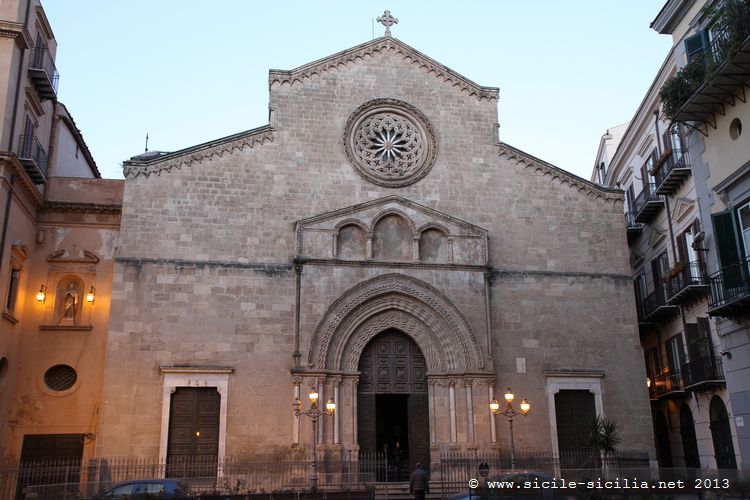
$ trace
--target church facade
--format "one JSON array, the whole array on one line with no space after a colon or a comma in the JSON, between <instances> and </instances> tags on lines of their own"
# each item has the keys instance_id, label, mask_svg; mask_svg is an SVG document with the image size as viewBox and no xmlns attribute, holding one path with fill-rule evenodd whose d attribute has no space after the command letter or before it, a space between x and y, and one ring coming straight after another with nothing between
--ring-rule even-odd
<instances>
[{"instance_id":1,"label":"church facade","mask_svg":"<svg viewBox=\"0 0 750 500\"><path fill-rule=\"evenodd\" d=\"M119 248L114 273L100 424L95 444L97 456L141 456L169 460L199 456L284 457L309 451L313 430L307 418L293 414L292 401L300 397L304 411L311 388L337 404L334 416L321 418L317 439L320 453L334 457L350 452L374 452L399 443L409 459L435 463L442 451L509 450L508 422L491 414L488 403L509 388L532 405L527 416L515 419L515 446L519 451L560 452L585 447L586 427L595 414L615 419L624 443L640 443L653 459L650 410L622 222L623 192L592 184L498 140L498 89L480 86L388 34L383 37L289 71L270 70L269 125L172 153L141 156L127 161Z\"/></svg>"}]
</instances>

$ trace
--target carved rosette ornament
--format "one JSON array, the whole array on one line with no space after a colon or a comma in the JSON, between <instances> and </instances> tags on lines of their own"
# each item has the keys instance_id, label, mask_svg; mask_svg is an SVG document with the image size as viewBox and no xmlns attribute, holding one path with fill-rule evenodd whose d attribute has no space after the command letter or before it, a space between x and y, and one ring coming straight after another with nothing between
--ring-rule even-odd
<instances>
[{"instance_id":1,"label":"carved rosette ornament","mask_svg":"<svg viewBox=\"0 0 750 500\"><path fill-rule=\"evenodd\" d=\"M400 187L414 183L426 175L434 163L437 153L437 142L431 126L424 115L416 108L402 101L394 99L376 99L361 106L351 115L346 125L344 140L347 156L358 173L370 182L387 187Z\"/></svg>"}]
</instances>

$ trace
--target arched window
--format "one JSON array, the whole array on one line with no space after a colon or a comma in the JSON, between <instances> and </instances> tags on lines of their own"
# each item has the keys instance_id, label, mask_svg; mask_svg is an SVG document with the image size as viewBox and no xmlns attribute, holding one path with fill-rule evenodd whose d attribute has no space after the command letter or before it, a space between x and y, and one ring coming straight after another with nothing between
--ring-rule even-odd
<instances>
[{"instance_id":1,"label":"arched window","mask_svg":"<svg viewBox=\"0 0 750 500\"><path fill-rule=\"evenodd\" d=\"M337 237L336 258L342 260L364 260L366 257L366 239L364 231L355 224L349 224L340 228Z\"/></svg>"},{"instance_id":2,"label":"arched window","mask_svg":"<svg viewBox=\"0 0 750 500\"><path fill-rule=\"evenodd\" d=\"M737 469L736 459L731 434L729 419L724 403L718 396L714 396L711 401L710 406L710 425L717 468L722 469Z\"/></svg>"},{"instance_id":3,"label":"arched window","mask_svg":"<svg viewBox=\"0 0 750 500\"><path fill-rule=\"evenodd\" d=\"M389 214L380 219L375 226L373 237L373 259L377 260L400 261L413 261L413 241L412 232L408 223L403 217L395 214Z\"/></svg>"},{"instance_id":4,"label":"arched window","mask_svg":"<svg viewBox=\"0 0 750 500\"><path fill-rule=\"evenodd\" d=\"M435 262L446 263L450 261L447 235L441 230L432 228L424 231L420 234L419 249L420 262Z\"/></svg>"}]
</instances>

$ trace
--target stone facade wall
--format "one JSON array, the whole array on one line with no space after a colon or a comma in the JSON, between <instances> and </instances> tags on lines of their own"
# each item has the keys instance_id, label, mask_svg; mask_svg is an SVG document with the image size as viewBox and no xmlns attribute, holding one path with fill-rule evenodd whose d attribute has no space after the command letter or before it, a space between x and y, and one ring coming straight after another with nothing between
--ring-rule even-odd
<instances>
[{"instance_id":1,"label":"stone facade wall","mask_svg":"<svg viewBox=\"0 0 750 500\"><path fill-rule=\"evenodd\" d=\"M154 456L159 445L163 382L159 366L206 365L231 367L227 421L227 454L287 453L295 439L292 378L295 329L295 273L292 262L298 255L296 221L395 195L487 231L489 264L496 270L491 289L492 351L487 344L484 265L401 263L301 262L300 352L304 370L315 330L338 299L358 284L392 273L417 279L456 306L475 338L484 376L493 375L502 388L509 384L535 404L535 410L519 427L517 438L528 449L551 450L544 371L600 370L605 410L621 422L625 442L650 443L649 408L644 386L645 377L637 333L622 217L622 194L598 188L496 141L497 103L492 89L472 94L466 82L453 75L434 77L435 66L400 42L384 40L364 45L357 54L337 65L315 64L289 73L271 72L271 126L243 138L199 146L148 165L127 165L121 246L115 273L99 454ZM344 151L343 138L347 119L361 104L377 98L399 99L423 112L437 139L438 153L432 170L415 184L397 188L377 186L355 173ZM435 448L466 447L471 440L464 382L471 374L453 373L462 380L434 383ZM475 446L490 447L487 385L471 385ZM344 382L341 398L342 438L345 445L353 440L351 386ZM456 384L455 442L451 435L446 396L449 384ZM525 374L516 373L516 357L527 357ZM324 443L332 443L332 422L326 422ZM505 446L505 428L498 419L499 445ZM303 425L299 442L308 443L309 425Z\"/></svg>"}]
</instances>

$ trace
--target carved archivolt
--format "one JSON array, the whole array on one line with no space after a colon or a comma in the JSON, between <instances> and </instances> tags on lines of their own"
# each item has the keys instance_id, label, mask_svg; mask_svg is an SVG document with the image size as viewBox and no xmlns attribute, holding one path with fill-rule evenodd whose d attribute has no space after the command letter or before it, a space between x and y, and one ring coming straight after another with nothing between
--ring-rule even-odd
<instances>
[{"instance_id":1,"label":"carved archivolt","mask_svg":"<svg viewBox=\"0 0 750 500\"><path fill-rule=\"evenodd\" d=\"M484 362L478 342L467 320L445 295L430 285L412 277L396 274L387 274L355 286L332 304L320 322L313 336L308 355L308 364L310 369L356 371L359 356L367 343L380 332L392 328L399 329L413 338L424 354L430 372L459 372L484 370Z\"/></svg>"}]
</instances>

